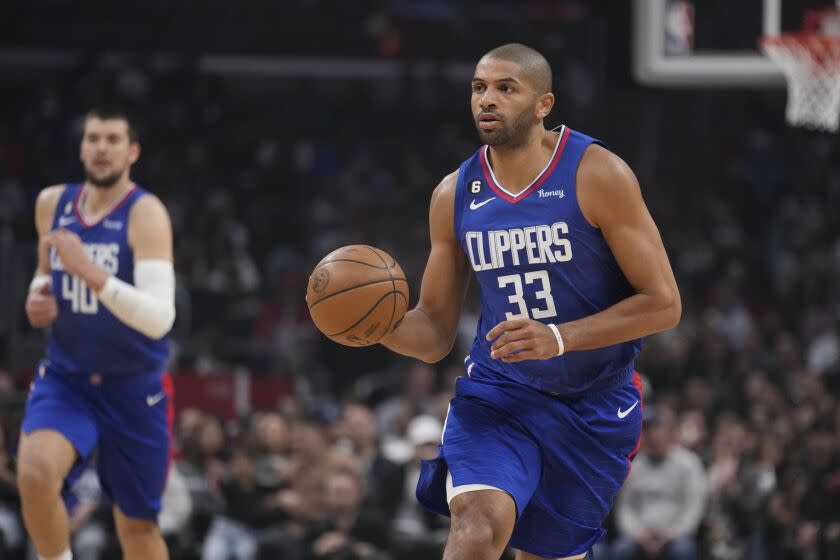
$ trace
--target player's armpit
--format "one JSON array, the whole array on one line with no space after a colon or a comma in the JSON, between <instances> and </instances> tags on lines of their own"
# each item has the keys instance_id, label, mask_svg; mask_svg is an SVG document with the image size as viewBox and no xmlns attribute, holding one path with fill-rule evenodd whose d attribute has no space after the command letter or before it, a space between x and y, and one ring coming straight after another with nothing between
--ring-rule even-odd
<instances>
[{"instance_id":1,"label":"player's armpit","mask_svg":"<svg viewBox=\"0 0 840 560\"><path fill-rule=\"evenodd\" d=\"M460 314L468 283L468 264L455 234L454 219L454 204L458 173L454 172L443 179L433 193L430 208L430 226L431 250L423 277L418 305L406 314L403 320L392 333L383 338L382 344L396 352L433 363L441 360L450 352L455 342Z\"/></svg>"},{"instance_id":2,"label":"player's armpit","mask_svg":"<svg viewBox=\"0 0 840 560\"><path fill-rule=\"evenodd\" d=\"M670 264L658 230L643 200L638 182L632 171L620 158L598 145L591 145L582 158L577 177L577 191L580 207L587 220L601 231L617 262L636 294L597 314L575 321L558 325L567 351L594 349L631 340L673 327L678 323L681 313L680 296Z\"/></svg>"}]
</instances>

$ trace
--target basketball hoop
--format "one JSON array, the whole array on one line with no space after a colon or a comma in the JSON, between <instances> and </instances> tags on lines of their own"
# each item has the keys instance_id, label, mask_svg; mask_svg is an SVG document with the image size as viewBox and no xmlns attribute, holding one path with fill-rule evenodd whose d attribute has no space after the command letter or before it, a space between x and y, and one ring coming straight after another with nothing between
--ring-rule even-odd
<instances>
[{"instance_id":1,"label":"basketball hoop","mask_svg":"<svg viewBox=\"0 0 840 560\"><path fill-rule=\"evenodd\" d=\"M804 31L796 33L783 33L777 36L764 36L761 40L761 46L764 53L783 70L787 81L788 99L785 118L789 124L820 130L837 131L840 127L840 32L836 29L840 18L840 10L829 11L809 14Z\"/></svg>"}]
</instances>

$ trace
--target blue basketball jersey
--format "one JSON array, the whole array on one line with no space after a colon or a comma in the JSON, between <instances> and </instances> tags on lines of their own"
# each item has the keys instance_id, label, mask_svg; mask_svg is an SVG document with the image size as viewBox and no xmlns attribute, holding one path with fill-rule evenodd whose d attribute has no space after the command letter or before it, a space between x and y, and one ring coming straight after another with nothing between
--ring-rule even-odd
<instances>
[{"instance_id":1,"label":"blue basketball jersey","mask_svg":"<svg viewBox=\"0 0 840 560\"><path fill-rule=\"evenodd\" d=\"M53 292L59 307L58 317L52 326L47 351L50 369L64 375L89 375L93 373L123 376L146 374L159 374L163 371L168 354L168 343L165 337L155 341L123 323L98 301L96 294L79 278L66 272L55 250L51 249L49 255ZM106 217L94 223L87 223L78 210L79 199L83 190L81 184L68 184L58 201L52 226L53 230L62 228L77 233L93 262L124 282L134 284L134 257L127 238L129 213L134 203L147 192L141 188L134 186Z\"/></svg>"},{"instance_id":2,"label":"blue basketball jersey","mask_svg":"<svg viewBox=\"0 0 840 560\"><path fill-rule=\"evenodd\" d=\"M512 380L543 391L563 395L582 395L608 390L628 383L633 376L635 359L641 348L641 339L588 351L575 351L550 359L507 363L490 357L491 343L484 337L495 325L507 319L526 318L557 324L582 318L602 311L634 293L599 230L591 225L581 213L576 194L576 174L583 152L595 139L562 126L552 159L532 184L518 195L513 195L495 180L488 158L488 147L484 146L460 166L455 198L455 231L481 286L481 315L467 365L470 375L479 379Z\"/></svg>"}]
</instances>

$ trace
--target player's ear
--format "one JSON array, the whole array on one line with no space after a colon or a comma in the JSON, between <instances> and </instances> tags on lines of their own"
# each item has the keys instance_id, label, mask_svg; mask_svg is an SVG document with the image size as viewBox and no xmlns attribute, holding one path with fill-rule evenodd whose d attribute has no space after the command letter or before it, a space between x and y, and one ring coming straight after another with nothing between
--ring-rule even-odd
<instances>
[{"instance_id":1,"label":"player's ear","mask_svg":"<svg viewBox=\"0 0 840 560\"><path fill-rule=\"evenodd\" d=\"M133 141L135 142L131 142L129 152L129 164L133 165L139 158L141 150L139 142Z\"/></svg>"},{"instance_id":2,"label":"player's ear","mask_svg":"<svg viewBox=\"0 0 840 560\"><path fill-rule=\"evenodd\" d=\"M552 109L555 102L555 98L553 93L548 92L539 96L537 103L536 115L539 119L543 119L547 117L550 113Z\"/></svg>"}]
</instances>

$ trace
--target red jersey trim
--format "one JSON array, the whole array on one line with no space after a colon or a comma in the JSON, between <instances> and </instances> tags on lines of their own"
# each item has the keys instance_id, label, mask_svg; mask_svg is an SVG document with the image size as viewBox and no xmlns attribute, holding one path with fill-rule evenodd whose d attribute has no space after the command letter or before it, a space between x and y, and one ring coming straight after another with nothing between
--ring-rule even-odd
<instances>
[{"instance_id":1,"label":"red jersey trim","mask_svg":"<svg viewBox=\"0 0 840 560\"><path fill-rule=\"evenodd\" d=\"M480 160L485 179L496 195L511 203L515 204L524 199L537 189L553 172L562 155L571 130L564 126L562 136L559 140L559 144L550 163L530 186L520 193L515 196L510 195L505 189L496 183L491 172L489 164L488 155L489 146L485 145L480 156Z\"/></svg>"},{"instance_id":2,"label":"red jersey trim","mask_svg":"<svg viewBox=\"0 0 840 560\"><path fill-rule=\"evenodd\" d=\"M634 371L634 375L632 379L632 383L639 393L639 405L641 410L644 411L643 392L643 383L640 374L636 371ZM640 433L636 446L628 455L627 461L628 465L628 471L624 481L628 478L632 469L632 460L639 451L642 444L642 434Z\"/></svg>"},{"instance_id":3,"label":"red jersey trim","mask_svg":"<svg viewBox=\"0 0 840 560\"><path fill-rule=\"evenodd\" d=\"M74 200L73 206L75 214L81 225L86 228L94 227L103 221L108 218L127 202L137 188L136 184L132 185L131 189L117 202L111 210L94 223L90 223L85 220L82 215L79 208L79 203L82 193L86 187L85 183L78 191Z\"/></svg>"}]
</instances>

